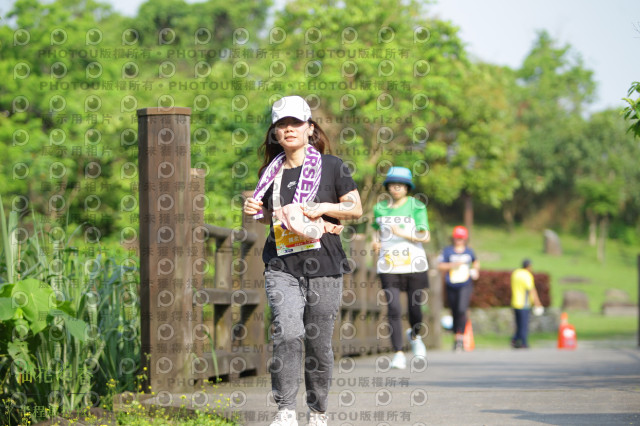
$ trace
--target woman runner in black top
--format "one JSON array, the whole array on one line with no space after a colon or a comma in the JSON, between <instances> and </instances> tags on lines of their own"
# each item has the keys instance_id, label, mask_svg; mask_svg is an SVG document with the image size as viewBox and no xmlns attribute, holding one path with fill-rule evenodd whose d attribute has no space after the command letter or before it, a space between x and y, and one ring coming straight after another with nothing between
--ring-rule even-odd
<instances>
[{"instance_id":1,"label":"woman runner in black top","mask_svg":"<svg viewBox=\"0 0 640 426\"><path fill-rule=\"evenodd\" d=\"M274 399L280 408L271 426L298 425L295 410L304 343L305 351L305 381L310 424L326 426L328 391L332 376L333 356L331 341L334 325L342 295L342 274L350 271L339 237L340 219L354 219L361 216L362 208L358 191L348 169L339 158L323 153L329 142L321 128L311 118L311 111L306 101L298 96L289 96L276 101L272 108L272 122L262 146L265 155L258 185L253 197L247 198L244 208L245 215L252 215L262 222L270 225L270 234L263 251L265 267L265 287L272 316L273 359L270 366ZM319 239L307 238L285 228L282 213L287 207L299 203L299 211L308 219L323 218L325 231Z\"/></svg>"}]
</instances>

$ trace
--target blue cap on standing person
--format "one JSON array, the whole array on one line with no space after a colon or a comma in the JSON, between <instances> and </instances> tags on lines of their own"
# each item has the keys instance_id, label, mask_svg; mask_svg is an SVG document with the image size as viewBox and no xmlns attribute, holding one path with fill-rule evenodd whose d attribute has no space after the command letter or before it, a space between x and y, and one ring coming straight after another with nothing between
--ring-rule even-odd
<instances>
[{"instance_id":1,"label":"blue cap on standing person","mask_svg":"<svg viewBox=\"0 0 640 426\"><path fill-rule=\"evenodd\" d=\"M393 183L400 183L405 184L412 190L416 187L412 181L412 172L408 168L402 167L391 167L389 170L383 183L386 188L388 184Z\"/></svg>"}]
</instances>

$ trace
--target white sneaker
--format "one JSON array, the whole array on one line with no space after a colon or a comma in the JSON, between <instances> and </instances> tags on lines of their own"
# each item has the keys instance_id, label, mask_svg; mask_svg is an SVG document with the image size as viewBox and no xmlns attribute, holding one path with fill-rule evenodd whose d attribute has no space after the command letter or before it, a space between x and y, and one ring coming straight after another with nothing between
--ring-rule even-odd
<instances>
[{"instance_id":1,"label":"white sneaker","mask_svg":"<svg viewBox=\"0 0 640 426\"><path fill-rule=\"evenodd\" d=\"M412 339L412 332L411 328L407 329L406 333L410 343L412 352L416 356L426 358L427 353L426 348L422 340L421 336L417 335L415 339Z\"/></svg>"},{"instance_id":2,"label":"white sneaker","mask_svg":"<svg viewBox=\"0 0 640 426\"><path fill-rule=\"evenodd\" d=\"M400 369L406 369L406 358L403 352L396 352L391 362L390 366L391 368Z\"/></svg>"},{"instance_id":3,"label":"white sneaker","mask_svg":"<svg viewBox=\"0 0 640 426\"><path fill-rule=\"evenodd\" d=\"M309 416L309 421L307 425L308 426L327 426L328 424L328 417L326 414L317 412L310 411Z\"/></svg>"},{"instance_id":4,"label":"white sneaker","mask_svg":"<svg viewBox=\"0 0 640 426\"><path fill-rule=\"evenodd\" d=\"M279 410L270 426L299 426L296 418L296 414L295 410L285 409L281 409L283 410Z\"/></svg>"}]
</instances>

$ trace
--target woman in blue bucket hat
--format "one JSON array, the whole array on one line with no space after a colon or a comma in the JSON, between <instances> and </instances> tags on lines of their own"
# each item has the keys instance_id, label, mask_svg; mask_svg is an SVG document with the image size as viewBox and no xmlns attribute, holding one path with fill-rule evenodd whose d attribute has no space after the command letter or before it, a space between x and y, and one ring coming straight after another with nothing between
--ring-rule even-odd
<instances>
[{"instance_id":1,"label":"woman in blue bucket hat","mask_svg":"<svg viewBox=\"0 0 640 426\"><path fill-rule=\"evenodd\" d=\"M410 169L403 167L390 167L383 184L388 192L387 197L374 206L374 222L372 226L376 231L374 239L374 248L378 253L377 270L387 300L391 342L395 353L391 363L391 368L406 369L406 356L402 350L403 342L400 296L401 292L407 292L409 309L409 320L411 327L405 331L414 356L426 357L426 349L420 333L426 333L426 326L423 326L421 307L426 301L424 290L429 286L427 273L428 265L425 251L422 245L430 240L427 210L425 204L407 194L415 188Z\"/></svg>"}]
</instances>

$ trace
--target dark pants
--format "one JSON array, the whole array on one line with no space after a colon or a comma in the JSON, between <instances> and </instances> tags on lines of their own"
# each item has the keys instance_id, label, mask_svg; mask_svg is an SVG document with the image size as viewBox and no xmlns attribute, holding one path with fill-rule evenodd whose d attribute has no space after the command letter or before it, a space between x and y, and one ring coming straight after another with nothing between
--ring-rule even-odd
<instances>
[{"instance_id":1,"label":"dark pants","mask_svg":"<svg viewBox=\"0 0 640 426\"><path fill-rule=\"evenodd\" d=\"M394 351L401 351L403 344L403 334L401 320L402 313L401 310L400 295L402 291L406 291L408 296L409 316L409 322L414 336L419 335L422 324L422 315L421 306L425 304L427 299L421 291L429 287L427 271L418 273L396 274L380 274L381 283L387 300L388 314L388 319L390 327L390 335L391 341Z\"/></svg>"},{"instance_id":2,"label":"dark pants","mask_svg":"<svg viewBox=\"0 0 640 426\"><path fill-rule=\"evenodd\" d=\"M516 330L515 334L512 339L513 344L519 344L523 347L528 347L528 329L529 323L530 309L514 309L515 320L516 326Z\"/></svg>"},{"instance_id":3,"label":"dark pants","mask_svg":"<svg viewBox=\"0 0 640 426\"><path fill-rule=\"evenodd\" d=\"M467 311L469 307L473 287L471 283L463 286L451 286L447 285L446 290L448 302L452 312L453 322L453 331L458 334L463 334L464 332L467 320Z\"/></svg>"}]
</instances>

